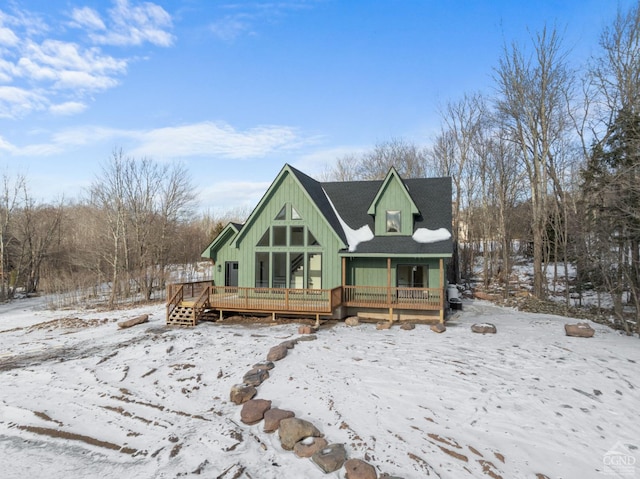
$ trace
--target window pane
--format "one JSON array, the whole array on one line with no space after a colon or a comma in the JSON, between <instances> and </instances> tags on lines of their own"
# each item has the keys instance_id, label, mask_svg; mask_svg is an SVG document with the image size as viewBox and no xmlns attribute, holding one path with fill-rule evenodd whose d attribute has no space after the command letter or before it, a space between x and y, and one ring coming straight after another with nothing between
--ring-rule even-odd
<instances>
[{"instance_id":1,"label":"window pane","mask_svg":"<svg viewBox=\"0 0 640 479\"><path fill-rule=\"evenodd\" d=\"M284 205L275 218L277 220L285 220L286 218L286 205Z\"/></svg>"},{"instance_id":2,"label":"window pane","mask_svg":"<svg viewBox=\"0 0 640 479\"><path fill-rule=\"evenodd\" d=\"M295 253L291 252L290 255L290 288L304 289L304 253Z\"/></svg>"},{"instance_id":3,"label":"window pane","mask_svg":"<svg viewBox=\"0 0 640 479\"><path fill-rule=\"evenodd\" d=\"M286 261L287 253L273 253L273 269L272 288L286 288L286 278L287 266Z\"/></svg>"},{"instance_id":4,"label":"window pane","mask_svg":"<svg viewBox=\"0 0 640 479\"><path fill-rule=\"evenodd\" d=\"M257 246L269 246L269 235L270 231L268 227L267 229L259 241L258 240Z\"/></svg>"},{"instance_id":5,"label":"window pane","mask_svg":"<svg viewBox=\"0 0 640 479\"><path fill-rule=\"evenodd\" d=\"M301 227L295 226L291 228L291 246L304 246L304 227L300 226Z\"/></svg>"},{"instance_id":6,"label":"window pane","mask_svg":"<svg viewBox=\"0 0 640 479\"><path fill-rule=\"evenodd\" d=\"M308 280L307 289L322 289L322 254L308 254Z\"/></svg>"},{"instance_id":7,"label":"window pane","mask_svg":"<svg viewBox=\"0 0 640 479\"><path fill-rule=\"evenodd\" d=\"M255 285L256 288L264 288L269 287L269 253L262 252L258 252L256 255L256 262Z\"/></svg>"},{"instance_id":8,"label":"window pane","mask_svg":"<svg viewBox=\"0 0 640 479\"><path fill-rule=\"evenodd\" d=\"M301 217L297 210L292 206L291 211L291 216L292 220L300 220L301 218Z\"/></svg>"},{"instance_id":9,"label":"window pane","mask_svg":"<svg viewBox=\"0 0 640 479\"><path fill-rule=\"evenodd\" d=\"M307 242L308 246L314 246L319 244L315 237L314 236L311 232L312 231L308 231L308 237Z\"/></svg>"},{"instance_id":10,"label":"window pane","mask_svg":"<svg viewBox=\"0 0 640 479\"><path fill-rule=\"evenodd\" d=\"M386 211L386 232L401 232L401 211Z\"/></svg>"},{"instance_id":11,"label":"window pane","mask_svg":"<svg viewBox=\"0 0 640 479\"><path fill-rule=\"evenodd\" d=\"M286 246L286 235L287 227L283 226L275 226L271 229L273 229L273 246Z\"/></svg>"}]
</instances>

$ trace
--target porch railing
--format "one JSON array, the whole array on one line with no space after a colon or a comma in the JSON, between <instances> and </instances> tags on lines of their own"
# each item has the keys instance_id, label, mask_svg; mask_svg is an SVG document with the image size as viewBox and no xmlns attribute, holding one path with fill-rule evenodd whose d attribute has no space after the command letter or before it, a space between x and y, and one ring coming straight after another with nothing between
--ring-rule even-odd
<instances>
[{"instance_id":1,"label":"porch railing","mask_svg":"<svg viewBox=\"0 0 640 479\"><path fill-rule=\"evenodd\" d=\"M416 288L394 287L359 286L343 286L343 302L344 306L378 308L386 308L417 310L438 310L444 308L444 290L440 288Z\"/></svg>"},{"instance_id":2,"label":"porch railing","mask_svg":"<svg viewBox=\"0 0 640 479\"><path fill-rule=\"evenodd\" d=\"M324 313L330 314L341 302L340 288L328 289L296 289L274 288L253 288L218 286L212 286L208 304L215 309L239 311L262 311Z\"/></svg>"}]
</instances>

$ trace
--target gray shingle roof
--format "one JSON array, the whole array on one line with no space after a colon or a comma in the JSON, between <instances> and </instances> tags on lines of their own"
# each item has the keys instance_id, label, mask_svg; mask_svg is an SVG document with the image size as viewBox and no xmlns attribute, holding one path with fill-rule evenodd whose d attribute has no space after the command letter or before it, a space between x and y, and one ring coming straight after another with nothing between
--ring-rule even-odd
<instances>
[{"instance_id":1,"label":"gray shingle roof","mask_svg":"<svg viewBox=\"0 0 640 479\"><path fill-rule=\"evenodd\" d=\"M367 211L383 182L382 180L368 181L328 182L321 183L290 166L292 171L330 224L346 244L346 236L331 206L332 202L343 221L354 230L366 224L374 231L374 217L368 214ZM451 232L452 224L451 202L452 194L451 178L447 177L441 178L419 178L403 180L422 216L414 217L414 231L419 228L427 228L433 230L444 228ZM452 239L431 243L419 243L406 236L377 236L370 241L360 243L354 254L385 254L412 255L435 254L450 255L452 251ZM331 204L327 199L328 194Z\"/></svg>"}]
</instances>

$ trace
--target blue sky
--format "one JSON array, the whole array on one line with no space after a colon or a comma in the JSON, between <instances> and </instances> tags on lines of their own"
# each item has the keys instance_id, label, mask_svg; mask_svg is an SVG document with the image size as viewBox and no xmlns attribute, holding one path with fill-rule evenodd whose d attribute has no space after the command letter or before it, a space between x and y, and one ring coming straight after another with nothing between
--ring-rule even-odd
<instances>
[{"instance_id":1,"label":"blue sky","mask_svg":"<svg viewBox=\"0 0 640 479\"><path fill-rule=\"evenodd\" d=\"M198 190L201 208L216 213L254 206L285 162L317 177L340 156L366 150L378 143L398 137L420 145L428 145L439 127L438 107L471 91L492 92L491 76L505 42L523 44L546 23L558 26L577 66L597 49L599 32L612 21L619 5L626 10L634 1L592 0L449 0L277 0L269 1L181 0L144 2L135 0L33 0L29 1L7 0L0 7L0 169L10 175L25 174L35 199L80 198L116 148L129 156L185 164Z\"/></svg>"}]
</instances>

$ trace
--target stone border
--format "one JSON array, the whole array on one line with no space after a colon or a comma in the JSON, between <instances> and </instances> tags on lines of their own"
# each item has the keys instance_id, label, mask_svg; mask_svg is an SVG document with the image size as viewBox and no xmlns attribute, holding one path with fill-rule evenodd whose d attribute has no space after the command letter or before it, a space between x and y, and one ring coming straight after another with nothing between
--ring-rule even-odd
<instances>
[{"instance_id":1,"label":"stone border","mask_svg":"<svg viewBox=\"0 0 640 479\"><path fill-rule=\"evenodd\" d=\"M271 348L266 357L266 361L255 364L243 377L243 382L233 386L230 392L230 401L237 405L241 405L241 421L247 425L254 425L264 421L264 432L269 433L278 431L282 449L293 451L297 457L308 458L327 474L345 468L345 479L378 479L378 474L372 465L360 459L349 459L344 444L329 443L324 436L311 422L297 418L294 412L271 407L272 401L264 399L254 399L261 383L269 378L269 371L275 367L275 363L285 358L289 350L294 348L299 342L316 340L318 328L306 325L298 327L299 338L285 341ZM384 473L379 479L398 479L402 478Z\"/></svg>"}]
</instances>

